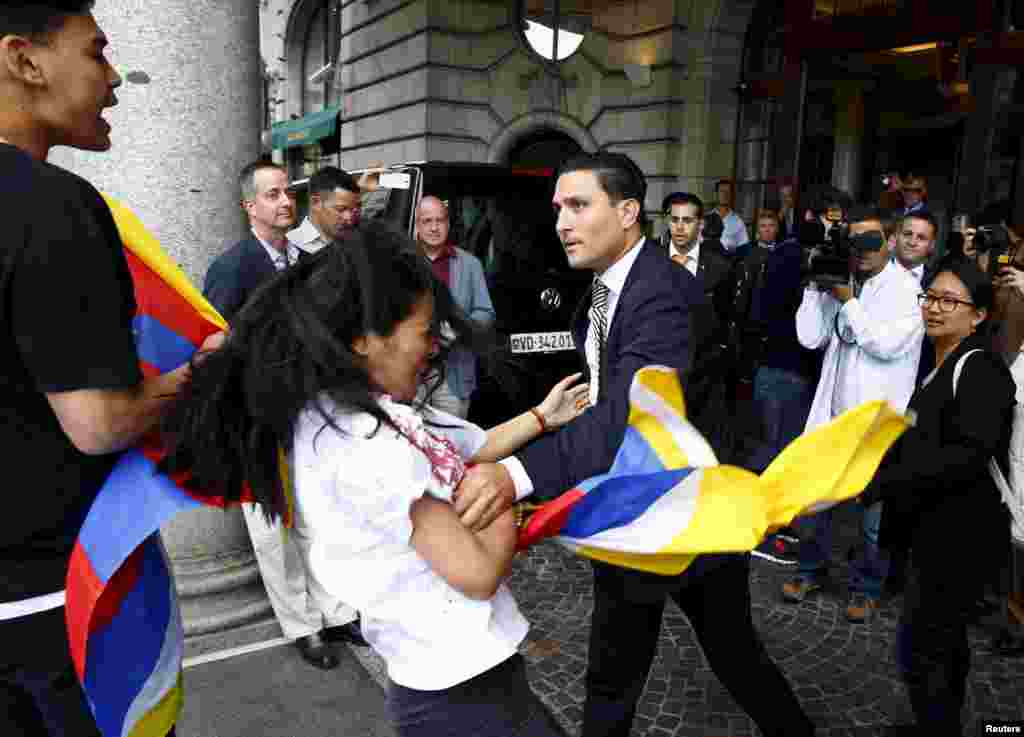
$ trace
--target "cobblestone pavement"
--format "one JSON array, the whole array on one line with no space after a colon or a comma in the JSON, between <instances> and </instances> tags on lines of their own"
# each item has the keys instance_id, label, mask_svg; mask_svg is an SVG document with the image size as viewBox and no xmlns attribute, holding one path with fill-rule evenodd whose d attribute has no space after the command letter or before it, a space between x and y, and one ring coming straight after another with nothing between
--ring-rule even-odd
<instances>
[{"instance_id":1,"label":"cobblestone pavement","mask_svg":"<svg viewBox=\"0 0 1024 737\"><path fill-rule=\"evenodd\" d=\"M846 578L845 552L857 537L858 508L849 505L837 513L832 587L799 605L783 603L778 590L792 571L755 559L750 573L754 620L767 649L788 678L804 708L818 727L818 736L843 737L882 735L884 725L912 721L909 704L892 656L899 602L888 603L869 624L853 625L845 620ZM580 734L590 615L592 604L590 564L549 542L518 558L510 585L532 629L522 649L529 663L532 686L571 734ZM667 603L659 648L635 721L631 737L746 737L761 734L712 674L684 617L672 602ZM1024 659L1001 658L985 652L990 635L982 628L971 628L972 668L968 690L968 735L979 734L979 719L1020 719L1024 714Z\"/></svg>"}]
</instances>

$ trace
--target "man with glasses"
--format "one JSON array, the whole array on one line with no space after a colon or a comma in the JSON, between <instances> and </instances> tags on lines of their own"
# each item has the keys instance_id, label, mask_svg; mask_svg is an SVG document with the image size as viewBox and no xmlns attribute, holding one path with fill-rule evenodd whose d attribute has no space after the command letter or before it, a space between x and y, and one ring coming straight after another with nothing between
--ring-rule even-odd
<instances>
[{"instance_id":1,"label":"man with glasses","mask_svg":"<svg viewBox=\"0 0 1024 737\"><path fill-rule=\"evenodd\" d=\"M732 292L729 277L733 266L732 260L718 243L703 241L701 237L704 209L702 201L694 194L683 192L674 192L665 198L662 209L668 221L669 229L668 255L671 260L685 268L702 283L702 287L715 308L718 317L725 325L728 321L728 306L731 300Z\"/></svg>"},{"instance_id":2,"label":"man with glasses","mask_svg":"<svg viewBox=\"0 0 1024 737\"><path fill-rule=\"evenodd\" d=\"M287 239L306 253L315 253L327 245L342 238L359 224L361 209L360 187L353 176L341 169L328 166L317 171L308 181L309 213L300 226L287 232Z\"/></svg>"},{"instance_id":3,"label":"man with glasses","mask_svg":"<svg viewBox=\"0 0 1024 737\"><path fill-rule=\"evenodd\" d=\"M450 290L454 301L471 319L488 326L496 317L486 281L482 264L477 257L449 242L450 220L448 206L436 196L427 195L422 198L416 212L416 238L421 251L428 260L434 273ZM477 385L476 362L474 355L467 350L458 348L451 351L447 361L444 381L434 390L429 402L434 407L464 419L468 415L471 396Z\"/></svg>"},{"instance_id":4,"label":"man with glasses","mask_svg":"<svg viewBox=\"0 0 1024 737\"><path fill-rule=\"evenodd\" d=\"M892 261L879 212L871 207L860 206L851 209L848 217L853 269L849 283L837 285L824 291L811 284L806 288L795 320L800 344L809 349L826 349L822 369L805 430L809 431L867 401L886 399L897 411L904 412L913 392L924 333L924 328L917 300L921 285L901 266ZM878 606L889 562L878 546L878 530L881 514L880 505L873 505L864 511L862 548L851 564L850 597L845 616L852 622L864 622ZM802 521L805 535L801 540L798 575L782 587L783 599L796 603L822 588L830 562L833 509L829 509Z\"/></svg>"}]
</instances>

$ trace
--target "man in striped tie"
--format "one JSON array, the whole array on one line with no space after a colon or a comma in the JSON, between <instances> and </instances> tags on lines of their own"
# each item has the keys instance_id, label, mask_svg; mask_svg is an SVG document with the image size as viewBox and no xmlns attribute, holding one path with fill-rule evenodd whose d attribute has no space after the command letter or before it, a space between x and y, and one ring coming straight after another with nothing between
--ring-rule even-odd
<instances>
[{"instance_id":1,"label":"man in striped tie","mask_svg":"<svg viewBox=\"0 0 1024 737\"><path fill-rule=\"evenodd\" d=\"M628 156L606 152L572 158L561 170L552 202L558 214L556 228L571 268L594 272L594 283L570 326L590 373L592 408L557 432L538 439L516 455L496 465L481 465L471 469L456 492L456 509L465 525L481 530L516 499L531 494L546 499L556 496L584 479L608 471L625 434L629 410L629 389L637 369L652 364L675 368L688 388L692 345L700 344L690 334L711 312L698 280L685 268L668 267L662 244L644 238L646 186L642 172ZM779 670L768 657L753 627L750 610L749 555L702 555L680 576L661 576L594 562L594 598L582 737L627 737L654 656L666 597L670 595L688 617L713 671L767 737L811 737L815 732Z\"/></svg>"}]
</instances>

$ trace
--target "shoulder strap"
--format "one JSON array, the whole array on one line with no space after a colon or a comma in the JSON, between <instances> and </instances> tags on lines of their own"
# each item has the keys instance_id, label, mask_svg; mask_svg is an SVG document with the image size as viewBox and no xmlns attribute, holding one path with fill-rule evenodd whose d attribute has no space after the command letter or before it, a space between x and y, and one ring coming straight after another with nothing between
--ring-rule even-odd
<instances>
[{"instance_id":1,"label":"shoulder strap","mask_svg":"<svg viewBox=\"0 0 1024 737\"><path fill-rule=\"evenodd\" d=\"M975 353L982 350L979 348L975 348L962 355L955 365L953 375L953 396L955 399L959 381L966 359Z\"/></svg>"}]
</instances>

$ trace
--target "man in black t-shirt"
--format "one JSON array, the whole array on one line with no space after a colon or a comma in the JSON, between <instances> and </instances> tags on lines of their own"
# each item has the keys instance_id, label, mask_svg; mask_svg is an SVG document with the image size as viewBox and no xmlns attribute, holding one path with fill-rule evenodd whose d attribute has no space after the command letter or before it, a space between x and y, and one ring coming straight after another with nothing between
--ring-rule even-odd
<instances>
[{"instance_id":1,"label":"man in black t-shirt","mask_svg":"<svg viewBox=\"0 0 1024 737\"><path fill-rule=\"evenodd\" d=\"M51 0L46 3L5 3L0 9L0 198L4 202L5 236L0 241L0 442L4 455L8 506L0 517L0 735L90 735L98 733L73 672L64 623L64 588L69 556L86 513L120 452L152 428L186 376L187 366L148 380L140 374L131 325L136 308L132 282L113 217L98 192L83 179L46 162L49 150L57 144L101 152L110 148L110 126L100 117L104 108L117 103L113 91L122 81L103 55L107 42L90 13L91 1ZM220 344L222 333L204 343L204 350Z\"/></svg>"}]
</instances>

